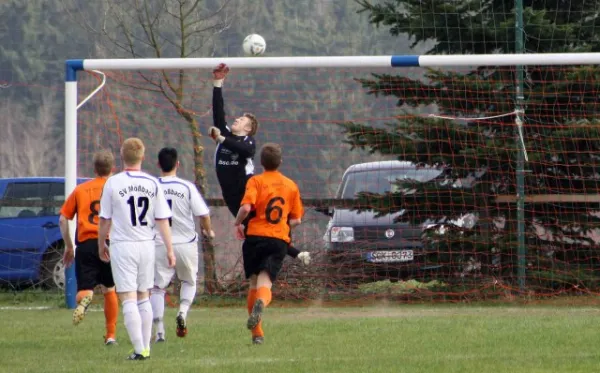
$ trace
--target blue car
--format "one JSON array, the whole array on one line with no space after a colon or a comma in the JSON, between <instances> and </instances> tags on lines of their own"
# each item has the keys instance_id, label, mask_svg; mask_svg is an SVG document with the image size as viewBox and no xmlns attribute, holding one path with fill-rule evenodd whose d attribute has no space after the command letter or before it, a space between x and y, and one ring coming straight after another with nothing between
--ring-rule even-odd
<instances>
[{"instance_id":1,"label":"blue car","mask_svg":"<svg viewBox=\"0 0 600 373\"><path fill-rule=\"evenodd\" d=\"M63 289L65 285L64 267L61 260L64 250L64 244L61 237L59 226L59 214L61 206L65 199L64 186L64 177L26 177L0 179L0 284L6 285L23 284L23 283L37 285L47 288L58 288ZM78 179L78 184L90 179Z\"/></svg>"}]
</instances>

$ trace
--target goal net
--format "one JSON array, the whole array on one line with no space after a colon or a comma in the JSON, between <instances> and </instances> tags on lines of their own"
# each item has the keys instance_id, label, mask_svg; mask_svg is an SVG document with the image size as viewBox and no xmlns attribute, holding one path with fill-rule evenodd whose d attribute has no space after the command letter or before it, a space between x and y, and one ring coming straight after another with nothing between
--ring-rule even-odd
<instances>
[{"instance_id":1,"label":"goal net","mask_svg":"<svg viewBox=\"0 0 600 373\"><path fill-rule=\"evenodd\" d=\"M527 291L546 296L574 292L597 292L599 280L598 265L600 242L598 182L599 139L596 66L588 65L559 64L560 58L539 55L524 66L522 82L518 78L518 58L497 67L489 61L502 61L502 57L476 59L458 56L452 61L443 60L446 56L429 56L442 68L407 67L395 70L389 67L257 68L232 68L223 88L228 123L244 112L253 112L261 123L256 139L258 148L266 142L277 142L283 146L284 160L281 171L299 184L306 211L303 224L293 231L293 245L313 256L309 267L288 256L274 290L278 299L335 300L387 298L453 300L466 297L490 299ZM92 176L92 157L95 150L110 149L117 155L122 140L135 135L146 143L145 171L157 175L156 155L163 146L176 147L181 154L179 175L205 186L204 195L210 206L216 238L212 243L215 261L202 245L198 291L237 297L246 296L240 242L234 238L231 228L234 219L223 204L214 166L215 143L206 135L212 123L212 77L209 69L160 70L113 70L78 74L78 103L105 80L101 89L77 111L77 176ZM263 171L255 155L256 173Z\"/></svg>"}]
</instances>

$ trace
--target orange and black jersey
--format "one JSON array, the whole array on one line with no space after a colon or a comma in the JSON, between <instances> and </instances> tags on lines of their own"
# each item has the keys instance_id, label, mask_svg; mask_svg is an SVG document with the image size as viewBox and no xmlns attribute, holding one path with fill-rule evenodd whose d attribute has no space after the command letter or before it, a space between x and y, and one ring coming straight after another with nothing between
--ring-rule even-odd
<instances>
[{"instance_id":1,"label":"orange and black jersey","mask_svg":"<svg viewBox=\"0 0 600 373\"><path fill-rule=\"evenodd\" d=\"M256 150L256 146L255 141L252 136L237 136L232 134L225 120L224 102L221 87L213 87L213 118L214 126L218 128L225 139L222 143L217 145L215 157L215 166L218 179L224 195L238 194L243 193L245 183L247 178L254 173L254 167L253 160Z\"/></svg>"},{"instance_id":2,"label":"orange and black jersey","mask_svg":"<svg viewBox=\"0 0 600 373\"><path fill-rule=\"evenodd\" d=\"M61 209L60 214L71 220L77 214L77 226L75 242L78 244L87 240L98 238L98 228L100 204L100 199L102 191L107 179L103 177L99 177L83 183L77 186L64 203Z\"/></svg>"},{"instance_id":3,"label":"orange and black jersey","mask_svg":"<svg viewBox=\"0 0 600 373\"><path fill-rule=\"evenodd\" d=\"M257 236L278 238L290 244L290 227L288 223L288 219L300 219L303 215L304 211L300 196L299 190L295 182L285 176L277 171L267 171L261 174L251 177L248 181L246 187L246 191L243 199L240 205L250 204L252 207L252 217L249 221L246 236Z\"/></svg>"}]
</instances>

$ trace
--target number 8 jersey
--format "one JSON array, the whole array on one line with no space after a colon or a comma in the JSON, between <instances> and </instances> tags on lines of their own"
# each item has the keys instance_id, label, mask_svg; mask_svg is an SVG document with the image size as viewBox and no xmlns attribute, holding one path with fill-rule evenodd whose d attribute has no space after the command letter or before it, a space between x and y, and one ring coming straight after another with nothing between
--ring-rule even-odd
<instances>
[{"instance_id":1,"label":"number 8 jersey","mask_svg":"<svg viewBox=\"0 0 600 373\"><path fill-rule=\"evenodd\" d=\"M110 177L105 183L100 202L100 217L112 221L110 236L111 242L135 241L133 242L155 240L155 221L161 219L167 219L171 217L171 212L163 193L161 186L156 178L142 171L130 171L126 170Z\"/></svg>"},{"instance_id":2,"label":"number 8 jersey","mask_svg":"<svg viewBox=\"0 0 600 373\"><path fill-rule=\"evenodd\" d=\"M290 228L288 223L288 219L297 219L302 218L303 210L299 189L294 181L285 176L278 171L266 171L261 174L251 177L246 184L246 190L241 205L250 204L252 207L251 218L248 223L246 236L256 236L276 238L284 241L290 244Z\"/></svg>"}]
</instances>

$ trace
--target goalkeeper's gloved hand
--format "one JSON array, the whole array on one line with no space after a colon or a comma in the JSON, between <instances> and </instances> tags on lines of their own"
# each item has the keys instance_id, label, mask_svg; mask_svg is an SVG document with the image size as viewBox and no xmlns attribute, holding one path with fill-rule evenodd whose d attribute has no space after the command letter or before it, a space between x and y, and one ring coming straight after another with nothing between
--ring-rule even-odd
<instances>
[{"instance_id":1,"label":"goalkeeper's gloved hand","mask_svg":"<svg viewBox=\"0 0 600 373\"><path fill-rule=\"evenodd\" d=\"M300 252L297 257L305 266L309 265L311 260L310 255L310 253L306 251L302 251L304 252Z\"/></svg>"},{"instance_id":2,"label":"goalkeeper's gloved hand","mask_svg":"<svg viewBox=\"0 0 600 373\"><path fill-rule=\"evenodd\" d=\"M216 127L214 127L214 126L210 128L209 133L210 133L210 137L214 139L217 142L222 144L225 139L225 137L221 135L221 134L220 130Z\"/></svg>"}]
</instances>

